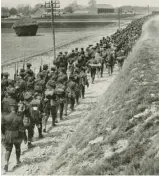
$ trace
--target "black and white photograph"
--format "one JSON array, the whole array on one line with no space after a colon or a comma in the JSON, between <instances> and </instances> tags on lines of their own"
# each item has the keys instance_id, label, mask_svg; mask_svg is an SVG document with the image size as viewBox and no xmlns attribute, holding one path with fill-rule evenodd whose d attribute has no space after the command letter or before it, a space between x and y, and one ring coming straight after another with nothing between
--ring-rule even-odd
<instances>
[{"instance_id":1,"label":"black and white photograph","mask_svg":"<svg viewBox=\"0 0 159 176\"><path fill-rule=\"evenodd\" d=\"M1 119L1 175L24 175L28 176L33 175L159 175L159 0L1 0Z\"/></svg>"}]
</instances>

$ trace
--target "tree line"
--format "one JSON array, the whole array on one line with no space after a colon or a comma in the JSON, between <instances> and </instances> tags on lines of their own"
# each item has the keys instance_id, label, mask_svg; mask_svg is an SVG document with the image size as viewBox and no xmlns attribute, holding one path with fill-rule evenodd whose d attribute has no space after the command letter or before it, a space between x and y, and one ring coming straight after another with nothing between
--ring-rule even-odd
<instances>
[{"instance_id":1,"label":"tree line","mask_svg":"<svg viewBox=\"0 0 159 176\"><path fill-rule=\"evenodd\" d=\"M64 8L64 13L73 13L74 11L83 9L92 8L96 7L96 0L89 0L88 2L88 6L87 7L85 6L79 5L76 0L74 1Z\"/></svg>"},{"instance_id":2,"label":"tree line","mask_svg":"<svg viewBox=\"0 0 159 176\"><path fill-rule=\"evenodd\" d=\"M16 7L9 8L7 7L1 7L1 11L2 15L5 14L12 15L16 15L21 14L26 16L31 14L31 13L35 11L40 7L43 5L41 4L37 4L33 7L32 7L29 5L19 5Z\"/></svg>"},{"instance_id":3,"label":"tree line","mask_svg":"<svg viewBox=\"0 0 159 176\"><path fill-rule=\"evenodd\" d=\"M39 8L45 5L40 4L37 4L33 7L32 7L29 5L19 5L16 7L9 8L7 7L1 7L1 11L2 15L5 14L12 15L16 15L21 14L27 16L25 15L29 15L35 11ZM96 6L96 0L89 0L88 2L88 6L83 6L77 3L77 1L76 0L74 1L64 8L64 12L67 13L73 13L74 11L88 8L92 8Z\"/></svg>"}]
</instances>

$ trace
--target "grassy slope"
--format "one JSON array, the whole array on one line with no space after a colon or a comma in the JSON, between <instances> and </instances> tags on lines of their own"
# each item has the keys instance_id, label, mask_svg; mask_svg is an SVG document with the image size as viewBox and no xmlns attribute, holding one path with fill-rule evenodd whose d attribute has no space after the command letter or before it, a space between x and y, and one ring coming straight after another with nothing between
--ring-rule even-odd
<instances>
[{"instance_id":1,"label":"grassy slope","mask_svg":"<svg viewBox=\"0 0 159 176\"><path fill-rule=\"evenodd\" d=\"M91 174L97 175L102 174L159 174L159 127L158 129L159 122L159 51L159 29L156 28L159 26L159 17L158 20L152 20L145 25L142 36L127 61L123 69L115 81L110 87L103 97L100 103L92 113L79 127L77 131L61 152L53 166L51 173L74 174L80 174L84 175ZM94 144L89 144L90 141L95 142L96 137L103 137L103 140Z\"/></svg>"}]
</instances>

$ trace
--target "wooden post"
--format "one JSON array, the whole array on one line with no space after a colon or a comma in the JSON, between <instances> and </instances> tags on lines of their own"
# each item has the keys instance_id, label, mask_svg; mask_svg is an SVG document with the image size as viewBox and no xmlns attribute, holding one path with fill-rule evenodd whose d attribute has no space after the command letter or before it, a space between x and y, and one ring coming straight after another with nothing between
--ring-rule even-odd
<instances>
[{"instance_id":1,"label":"wooden post","mask_svg":"<svg viewBox=\"0 0 159 176\"><path fill-rule=\"evenodd\" d=\"M53 41L53 47L54 55L54 59L56 59L56 52L55 39L55 29L54 16L54 4L52 0L51 1L51 9L52 23L52 27ZM56 4L55 5L56 7Z\"/></svg>"},{"instance_id":2,"label":"wooden post","mask_svg":"<svg viewBox=\"0 0 159 176\"><path fill-rule=\"evenodd\" d=\"M25 69L25 57L23 60L23 69Z\"/></svg>"},{"instance_id":3,"label":"wooden post","mask_svg":"<svg viewBox=\"0 0 159 176\"><path fill-rule=\"evenodd\" d=\"M120 28L120 17L121 9L119 7L118 12L119 24L119 30Z\"/></svg>"},{"instance_id":4,"label":"wooden post","mask_svg":"<svg viewBox=\"0 0 159 176\"><path fill-rule=\"evenodd\" d=\"M19 71L19 62L17 62L17 68L16 75L18 75Z\"/></svg>"},{"instance_id":5,"label":"wooden post","mask_svg":"<svg viewBox=\"0 0 159 176\"><path fill-rule=\"evenodd\" d=\"M14 80L16 80L16 62L14 65L15 69L14 67L15 71L14 76Z\"/></svg>"}]
</instances>

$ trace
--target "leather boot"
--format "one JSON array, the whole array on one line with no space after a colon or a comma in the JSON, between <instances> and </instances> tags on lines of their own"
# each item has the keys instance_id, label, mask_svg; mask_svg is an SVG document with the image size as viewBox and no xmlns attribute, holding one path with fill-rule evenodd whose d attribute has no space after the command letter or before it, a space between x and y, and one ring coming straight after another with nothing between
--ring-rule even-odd
<instances>
[{"instance_id":1,"label":"leather boot","mask_svg":"<svg viewBox=\"0 0 159 176\"><path fill-rule=\"evenodd\" d=\"M42 128L40 128L42 127L38 128L39 136L40 139L43 138L42 132Z\"/></svg>"},{"instance_id":2,"label":"leather boot","mask_svg":"<svg viewBox=\"0 0 159 176\"><path fill-rule=\"evenodd\" d=\"M29 140L28 145L28 149L35 147L34 146Z\"/></svg>"},{"instance_id":3,"label":"leather boot","mask_svg":"<svg viewBox=\"0 0 159 176\"><path fill-rule=\"evenodd\" d=\"M16 157L17 165L19 165L21 163L20 160L21 151L17 150L16 153Z\"/></svg>"},{"instance_id":4,"label":"leather boot","mask_svg":"<svg viewBox=\"0 0 159 176\"><path fill-rule=\"evenodd\" d=\"M6 163L4 167L5 172L8 172L8 166L11 153L11 151L6 151L5 156L5 163Z\"/></svg>"}]
</instances>

